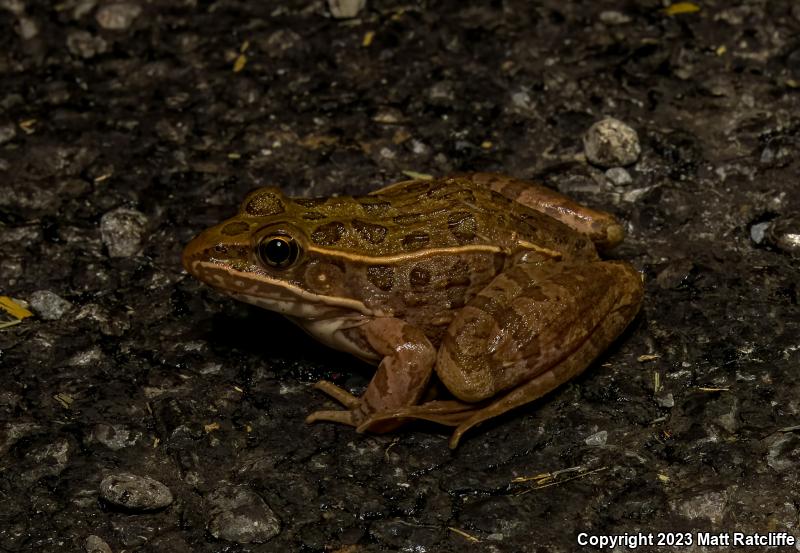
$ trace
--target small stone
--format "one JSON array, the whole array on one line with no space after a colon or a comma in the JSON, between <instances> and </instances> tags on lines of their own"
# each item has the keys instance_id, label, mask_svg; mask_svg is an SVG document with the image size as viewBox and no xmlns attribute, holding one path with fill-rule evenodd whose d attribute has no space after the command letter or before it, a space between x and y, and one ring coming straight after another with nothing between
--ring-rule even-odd
<instances>
[{"instance_id":1,"label":"small stone","mask_svg":"<svg viewBox=\"0 0 800 553\"><path fill-rule=\"evenodd\" d=\"M610 182L616 186L623 186L631 184L633 180L629 172L625 169L621 167L612 167L605 172L605 176Z\"/></svg>"},{"instance_id":2,"label":"small stone","mask_svg":"<svg viewBox=\"0 0 800 553\"><path fill-rule=\"evenodd\" d=\"M74 19L79 19L93 10L97 4L97 0L77 0L74 5L72 15Z\"/></svg>"},{"instance_id":3,"label":"small stone","mask_svg":"<svg viewBox=\"0 0 800 553\"><path fill-rule=\"evenodd\" d=\"M611 25L620 25L629 23L632 20L631 17L621 12L613 10L607 10L600 13L599 17L600 21L606 24Z\"/></svg>"},{"instance_id":4,"label":"small stone","mask_svg":"<svg viewBox=\"0 0 800 553\"><path fill-rule=\"evenodd\" d=\"M421 141L417 139L413 139L410 141L411 151L416 155L425 156L430 155L431 149L428 145Z\"/></svg>"},{"instance_id":5,"label":"small stone","mask_svg":"<svg viewBox=\"0 0 800 553\"><path fill-rule=\"evenodd\" d=\"M401 111L391 108L384 108L374 115L372 119L374 122L385 125L394 125L402 122L404 118Z\"/></svg>"},{"instance_id":6,"label":"small stone","mask_svg":"<svg viewBox=\"0 0 800 553\"><path fill-rule=\"evenodd\" d=\"M770 435L763 440L768 449L767 456L767 464L778 473L795 471L800 457L800 439L795 434L788 432L781 432Z\"/></svg>"},{"instance_id":7,"label":"small stone","mask_svg":"<svg viewBox=\"0 0 800 553\"><path fill-rule=\"evenodd\" d=\"M517 110L523 112L529 112L534 110L535 106L534 102L528 90L521 89L511 93L511 102L513 107Z\"/></svg>"},{"instance_id":8,"label":"small stone","mask_svg":"<svg viewBox=\"0 0 800 553\"><path fill-rule=\"evenodd\" d=\"M366 0L328 0L328 7L332 16L337 19L346 18L355 18L361 10L365 7Z\"/></svg>"},{"instance_id":9,"label":"small stone","mask_svg":"<svg viewBox=\"0 0 800 553\"><path fill-rule=\"evenodd\" d=\"M16 126L12 123L8 123L0 125L0 145L4 144L12 140L16 135Z\"/></svg>"},{"instance_id":10,"label":"small stone","mask_svg":"<svg viewBox=\"0 0 800 553\"><path fill-rule=\"evenodd\" d=\"M25 11L25 4L23 0L3 0L0 4L0 8L4 9L18 16L22 15Z\"/></svg>"},{"instance_id":11,"label":"small stone","mask_svg":"<svg viewBox=\"0 0 800 553\"><path fill-rule=\"evenodd\" d=\"M209 531L216 538L243 544L254 543L264 543L278 534L280 530L280 522L270 508L261 497L247 487L239 486L223 486L210 493L206 500L210 508L211 519L208 524Z\"/></svg>"},{"instance_id":12,"label":"small stone","mask_svg":"<svg viewBox=\"0 0 800 553\"><path fill-rule=\"evenodd\" d=\"M704 518L710 520L712 524L717 524L721 522L726 507L727 499L727 492L710 491L690 498L678 505L677 509L680 514L690 519Z\"/></svg>"},{"instance_id":13,"label":"small stone","mask_svg":"<svg viewBox=\"0 0 800 553\"><path fill-rule=\"evenodd\" d=\"M110 449L115 451L135 445L142 437L142 433L132 431L124 425L120 424L114 424L100 423L95 426L93 434L96 440Z\"/></svg>"},{"instance_id":14,"label":"small stone","mask_svg":"<svg viewBox=\"0 0 800 553\"><path fill-rule=\"evenodd\" d=\"M39 33L39 27L35 20L31 18L27 17L20 17L17 29L20 36L25 40L29 40L35 38Z\"/></svg>"},{"instance_id":15,"label":"small stone","mask_svg":"<svg viewBox=\"0 0 800 553\"><path fill-rule=\"evenodd\" d=\"M638 135L635 130L623 122L613 118L607 118L593 124L584 135L583 140L586 157L591 163L606 168L631 165L636 162L641 152Z\"/></svg>"},{"instance_id":16,"label":"small stone","mask_svg":"<svg viewBox=\"0 0 800 553\"><path fill-rule=\"evenodd\" d=\"M93 35L87 31L77 30L69 33L66 39L67 47L71 54L85 59L89 59L99 54L107 52L107 43L102 37Z\"/></svg>"},{"instance_id":17,"label":"small stone","mask_svg":"<svg viewBox=\"0 0 800 553\"><path fill-rule=\"evenodd\" d=\"M434 84L428 89L427 94L428 97L431 102L438 105L451 104L455 99L455 94L452 82L446 80L440 81Z\"/></svg>"},{"instance_id":18,"label":"small stone","mask_svg":"<svg viewBox=\"0 0 800 553\"><path fill-rule=\"evenodd\" d=\"M47 290L41 290L32 293L29 299L30 306L43 320L58 320L72 308L72 304L51 291Z\"/></svg>"},{"instance_id":19,"label":"small stone","mask_svg":"<svg viewBox=\"0 0 800 553\"><path fill-rule=\"evenodd\" d=\"M125 208L119 208L103 214L100 224L102 240L108 250L110 257L130 257L136 255L139 251L148 220L144 214L136 210Z\"/></svg>"},{"instance_id":20,"label":"small stone","mask_svg":"<svg viewBox=\"0 0 800 553\"><path fill-rule=\"evenodd\" d=\"M605 446L607 442L608 432L603 430L590 435L585 440L586 445L591 446Z\"/></svg>"},{"instance_id":21,"label":"small stone","mask_svg":"<svg viewBox=\"0 0 800 553\"><path fill-rule=\"evenodd\" d=\"M42 447L29 452L25 455L26 465L32 467L20 475L23 480L30 483L34 482L46 476L57 476L63 472L69 462L71 449L70 444L66 439L57 439L57 440Z\"/></svg>"},{"instance_id":22,"label":"small stone","mask_svg":"<svg viewBox=\"0 0 800 553\"><path fill-rule=\"evenodd\" d=\"M660 406L666 408L672 408L675 406L675 402L674 397L672 393L667 393L663 394L659 393L659 394L655 396L656 403Z\"/></svg>"},{"instance_id":23,"label":"small stone","mask_svg":"<svg viewBox=\"0 0 800 553\"><path fill-rule=\"evenodd\" d=\"M108 544L104 540L98 536L94 535L91 535L86 538L84 545L84 550L88 553L112 553L112 550Z\"/></svg>"},{"instance_id":24,"label":"small stone","mask_svg":"<svg viewBox=\"0 0 800 553\"><path fill-rule=\"evenodd\" d=\"M756 244L760 244L764 241L765 237L766 231L771 225L770 220L765 222L757 223L751 226L750 233L751 240Z\"/></svg>"},{"instance_id":25,"label":"small stone","mask_svg":"<svg viewBox=\"0 0 800 553\"><path fill-rule=\"evenodd\" d=\"M271 34L265 41L266 54L274 57L281 54L295 49L301 46L304 41L302 36L295 32L289 29L279 29Z\"/></svg>"},{"instance_id":26,"label":"small stone","mask_svg":"<svg viewBox=\"0 0 800 553\"><path fill-rule=\"evenodd\" d=\"M149 511L164 508L172 503L173 497L169 488L155 479L145 476L140 476L129 473L116 473L105 477L100 484L100 495L108 502L118 506L137 511Z\"/></svg>"},{"instance_id":27,"label":"small stone","mask_svg":"<svg viewBox=\"0 0 800 553\"><path fill-rule=\"evenodd\" d=\"M95 15L96 20L102 28L110 30L125 30L129 28L133 22L141 13L141 7L137 4L125 2L109 4L100 7L97 11Z\"/></svg>"},{"instance_id":28,"label":"small stone","mask_svg":"<svg viewBox=\"0 0 800 553\"><path fill-rule=\"evenodd\" d=\"M775 220L770 223L766 233L765 237L769 244L781 251L795 257L800 257L800 218L796 215L787 215Z\"/></svg>"}]
</instances>

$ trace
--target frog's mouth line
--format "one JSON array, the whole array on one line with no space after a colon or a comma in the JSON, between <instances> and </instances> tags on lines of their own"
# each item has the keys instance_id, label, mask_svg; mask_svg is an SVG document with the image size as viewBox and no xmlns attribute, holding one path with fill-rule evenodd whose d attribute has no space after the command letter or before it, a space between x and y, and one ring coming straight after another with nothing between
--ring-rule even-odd
<instances>
[{"instance_id":1,"label":"frog's mouth line","mask_svg":"<svg viewBox=\"0 0 800 553\"><path fill-rule=\"evenodd\" d=\"M310 292L290 283L263 275L254 275L210 262L196 261L191 264L190 271L196 278L222 292L237 299L287 316L309 320L325 318L337 309L355 312L368 316L386 316L370 309L362 302L350 298L324 295Z\"/></svg>"}]
</instances>

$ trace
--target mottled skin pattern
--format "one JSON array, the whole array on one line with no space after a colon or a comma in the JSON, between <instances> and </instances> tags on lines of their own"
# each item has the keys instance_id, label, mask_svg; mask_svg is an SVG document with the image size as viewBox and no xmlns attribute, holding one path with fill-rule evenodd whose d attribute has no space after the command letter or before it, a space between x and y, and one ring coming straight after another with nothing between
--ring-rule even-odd
<instances>
[{"instance_id":1,"label":"mottled skin pattern","mask_svg":"<svg viewBox=\"0 0 800 553\"><path fill-rule=\"evenodd\" d=\"M642 296L641 277L626 263L600 261L596 248L612 247L622 239L622 229L612 216L586 208L546 188L499 174L464 174L427 181L417 180L394 184L363 197L301 199L285 197L278 188L262 188L248 195L236 216L202 233L185 248L184 265L195 277L237 298L284 314L322 342L378 364L377 373L360 399L326 381L317 386L343 404L347 410L313 412L307 420L328 420L353 425L360 431L386 432L415 417L457 427L450 444L454 447L467 428L519 405L530 402L581 371L617 337L638 311ZM272 266L259 247L276 238L291 241L298 254L283 266ZM423 402L433 371L453 398Z\"/></svg>"}]
</instances>

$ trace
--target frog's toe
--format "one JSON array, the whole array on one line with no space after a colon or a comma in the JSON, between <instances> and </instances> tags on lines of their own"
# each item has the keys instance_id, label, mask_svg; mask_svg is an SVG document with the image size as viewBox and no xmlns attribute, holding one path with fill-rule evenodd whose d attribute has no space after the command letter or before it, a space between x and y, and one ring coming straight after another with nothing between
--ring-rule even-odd
<instances>
[{"instance_id":1,"label":"frog's toe","mask_svg":"<svg viewBox=\"0 0 800 553\"><path fill-rule=\"evenodd\" d=\"M410 406L390 411L380 412L372 414L357 427L357 432L387 432L412 419L424 420L447 426L457 426L467 419L472 415L474 406L456 401L431 401L420 405Z\"/></svg>"},{"instance_id":2,"label":"frog's toe","mask_svg":"<svg viewBox=\"0 0 800 553\"><path fill-rule=\"evenodd\" d=\"M340 387L328 381L320 380L314 385L315 389L320 390L332 398L340 403L348 409L356 409L360 404L359 398Z\"/></svg>"},{"instance_id":3,"label":"frog's toe","mask_svg":"<svg viewBox=\"0 0 800 553\"><path fill-rule=\"evenodd\" d=\"M358 426L352 411L342 410L320 410L309 414L306 418L306 423L311 423L319 421L333 422L353 426Z\"/></svg>"}]
</instances>

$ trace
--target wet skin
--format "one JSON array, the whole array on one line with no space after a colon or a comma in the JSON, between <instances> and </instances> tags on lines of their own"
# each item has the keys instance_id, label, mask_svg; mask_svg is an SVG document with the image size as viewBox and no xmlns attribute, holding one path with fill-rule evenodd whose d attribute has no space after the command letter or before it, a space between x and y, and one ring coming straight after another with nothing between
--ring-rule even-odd
<instances>
[{"instance_id":1,"label":"wet skin","mask_svg":"<svg viewBox=\"0 0 800 553\"><path fill-rule=\"evenodd\" d=\"M536 399L581 372L620 335L639 310L643 294L641 276L626 262L600 260L597 251L615 246L623 237L622 227L611 215L587 208L542 186L503 175L477 173L396 183L363 197L289 198L273 187L259 189L246 197L237 215L201 233L184 249L183 265L194 277L235 298L283 314L321 342L377 365L376 373L361 398L324 380L315 385L343 405L344 409L311 412L306 421L331 421L355 426L358 431L387 432L414 418L456 427L449 444L454 448L465 431L474 425ZM448 399L430 399L442 386Z\"/></svg>"}]
</instances>

